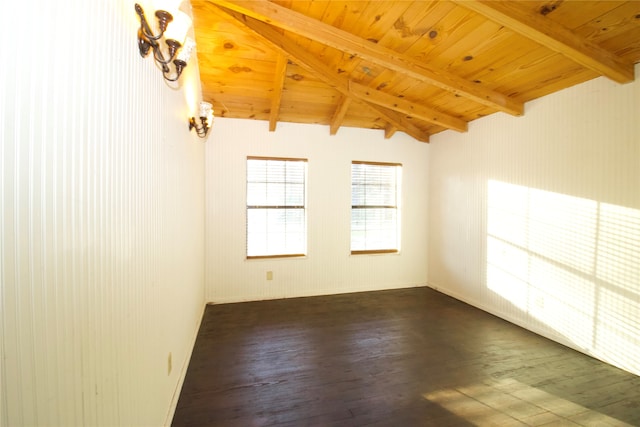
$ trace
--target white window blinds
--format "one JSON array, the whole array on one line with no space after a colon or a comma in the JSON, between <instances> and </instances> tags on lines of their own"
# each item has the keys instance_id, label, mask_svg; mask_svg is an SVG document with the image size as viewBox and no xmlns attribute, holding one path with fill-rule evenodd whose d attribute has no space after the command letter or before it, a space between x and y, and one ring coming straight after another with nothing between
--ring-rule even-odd
<instances>
[{"instance_id":1,"label":"white window blinds","mask_svg":"<svg viewBox=\"0 0 640 427\"><path fill-rule=\"evenodd\" d=\"M352 162L352 198L351 221L351 250L352 254L365 253L374 253L397 252L399 248L399 207L401 172L402 166L397 164L362 162Z\"/></svg>"},{"instance_id":2,"label":"white window blinds","mask_svg":"<svg viewBox=\"0 0 640 427\"><path fill-rule=\"evenodd\" d=\"M307 159L289 159L249 157L247 161L247 258L287 256L301 256L306 254L306 214L305 210L306 172Z\"/></svg>"}]
</instances>

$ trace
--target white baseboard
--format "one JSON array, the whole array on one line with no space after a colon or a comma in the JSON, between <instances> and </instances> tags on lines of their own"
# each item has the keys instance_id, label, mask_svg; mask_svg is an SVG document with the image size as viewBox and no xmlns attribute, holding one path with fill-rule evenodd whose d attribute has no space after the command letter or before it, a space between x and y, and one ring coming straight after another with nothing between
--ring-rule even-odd
<instances>
[{"instance_id":1,"label":"white baseboard","mask_svg":"<svg viewBox=\"0 0 640 427\"><path fill-rule=\"evenodd\" d=\"M365 292L371 292L398 289L421 287L428 287L427 283L404 283L402 284L389 284L382 287L369 288L367 287L360 288L346 287L334 287L308 292L302 292L298 294L290 294L284 295L278 294L264 295L247 295L216 298L206 303L209 304L222 304L246 302L273 300L279 299L300 298L312 297Z\"/></svg>"}]
</instances>

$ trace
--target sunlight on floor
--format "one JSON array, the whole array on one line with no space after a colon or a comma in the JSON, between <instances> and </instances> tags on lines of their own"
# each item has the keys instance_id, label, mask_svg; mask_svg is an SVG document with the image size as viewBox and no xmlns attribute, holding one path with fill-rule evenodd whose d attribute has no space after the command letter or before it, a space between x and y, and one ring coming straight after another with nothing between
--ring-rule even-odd
<instances>
[{"instance_id":1,"label":"sunlight on floor","mask_svg":"<svg viewBox=\"0 0 640 427\"><path fill-rule=\"evenodd\" d=\"M640 352L640 210L600 202L497 181L491 179L488 184L487 247L487 267L486 276L488 288L528 315L531 321L544 324L589 353L614 363L636 373L640 372L640 361L637 357Z\"/></svg>"},{"instance_id":2,"label":"sunlight on floor","mask_svg":"<svg viewBox=\"0 0 640 427\"><path fill-rule=\"evenodd\" d=\"M513 379L490 380L480 383L422 394L424 398L443 407L450 412L475 425L482 426L547 425L575 425L626 426L630 425L619 420L546 392Z\"/></svg>"}]
</instances>

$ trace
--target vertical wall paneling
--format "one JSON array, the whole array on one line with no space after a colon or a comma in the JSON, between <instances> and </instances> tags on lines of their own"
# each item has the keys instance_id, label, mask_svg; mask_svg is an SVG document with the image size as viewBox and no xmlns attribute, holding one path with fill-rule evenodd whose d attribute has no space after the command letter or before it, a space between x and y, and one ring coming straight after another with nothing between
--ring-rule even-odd
<instances>
[{"instance_id":1,"label":"vertical wall paneling","mask_svg":"<svg viewBox=\"0 0 640 427\"><path fill-rule=\"evenodd\" d=\"M0 68L0 118L0 353L0 425L162 425L171 414L172 401L191 350L204 305L204 144L187 130L187 118L199 93L197 63L192 59L180 88L166 84L151 60L139 58L136 37L138 23L133 1L68 1L63 9L54 2L37 0L28 7L28 32L15 5L0 16L2 36L15 41L6 48L13 66ZM168 353L172 353L173 371L168 373Z\"/></svg>"},{"instance_id":2,"label":"vertical wall paneling","mask_svg":"<svg viewBox=\"0 0 640 427\"><path fill-rule=\"evenodd\" d=\"M211 137L215 142L206 146L207 238L206 300L215 303L317 295L426 285L427 229L427 171L429 146L400 133L385 141L383 131L341 128L337 135L330 137L328 127L280 123L277 132L268 132L266 123L217 118ZM308 158L307 205L308 255L300 259L246 260L245 200L246 188L246 156L266 156ZM375 255L350 255L351 164L353 160L403 163L402 232L402 248L399 254ZM273 271L273 280L266 280L266 271Z\"/></svg>"},{"instance_id":3,"label":"vertical wall paneling","mask_svg":"<svg viewBox=\"0 0 640 427\"><path fill-rule=\"evenodd\" d=\"M518 119L498 114L472 122L468 134L445 132L434 137L431 146L429 174L429 284L433 287L629 371L640 375L640 258L640 81L622 85L600 78L526 104L526 115Z\"/></svg>"},{"instance_id":4,"label":"vertical wall paneling","mask_svg":"<svg viewBox=\"0 0 640 427\"><path fill-rule=\"evenodd\" d=\"M5 357L5 318L3 314L5 309L5 282L8 277L5 273L6 267L14 262L8 255L10 240L0 236L0 426L8 426L8 417L7 412L8 398L5 385L8 378L4 361ZM6 205L6 187L8 181L6 177L13 170L7 171L7 160L12 154L8 143L9 137L8 132L5 128L0 134L0 211L12 208ZM9 80L8 75L8 67L0 67L0 117L3 122L3 127L14 119L9 110L8 100L10 96L10 89L7 84ZM0 16L0 36L4 38L8 36L8 27L6 22L6 15L14 16L16 5L12 4L5 9L5 14ZM17 48L15 43L7 47L6 53L15 58ZM0 213L0 233L4 233L6 226L5 214Z\"/></svg>"}]
</instances>

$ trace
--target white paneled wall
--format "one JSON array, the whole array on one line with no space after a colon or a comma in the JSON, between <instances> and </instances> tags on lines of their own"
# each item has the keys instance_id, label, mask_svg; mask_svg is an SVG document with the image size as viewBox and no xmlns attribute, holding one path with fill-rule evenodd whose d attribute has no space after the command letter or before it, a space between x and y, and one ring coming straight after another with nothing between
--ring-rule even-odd
<instances>
[{"instance_id":1,"label":"white paneled wall","mask_svg":"<svg viewBox=\"0 0 640 427\"><path fill-rule=\"evenodd\" d=\"M498 114L472 122L468 134L445 132L434 137L430 149L429 281L430 286L632 372L640 374L640 193L640 80L622 86L600 78L527 104L525 116L519 118ZM636 75L640 75L640 66L636 66Z\"/></svg>"},{"instance_id":2,"label":"white paneled wall","mask_svg":"<svg viewBox=\"0 0 640 427\"><path fill-rule=\"evenodd\" d=\"M276 132L268 132L268 123L217 118L206 152L207 232L207 269L206 300L215 303L339 293L426 285L427 272L427 184L428 146L400 133L385 141L383 131L341 128L336 136L330 136L328 127L279 123ZM308 213L308 256L301 259L246 260L246 156L296 157L308 159L307 199ZM398 162L403 164L402 241L400 254L350 256L351 160ZM273 280L266 280L266 271L273 271Z\"/></svg>"},{"instance_id":3,"label":"white paneled wall","mask_svg":"<svg viewBox=\"0 0 640 427\"><path fill-rule=\"evenodd\" d=\"M97 426L161 426L170 415L175 392L191 350L204 305L204 144L187 131L187 118L199 92L195 60L187 69L183 89L171 89L150 60L139 57L136 41L138 23L133 1L71 0L64 3L40 0L18 7L14 1L0 17L1 36L8 42L4 54L8 66L0 67L0 171L0 377L0 425ZM173 367L169 373L169 353Z\"/></svg>"}]
</instances>

